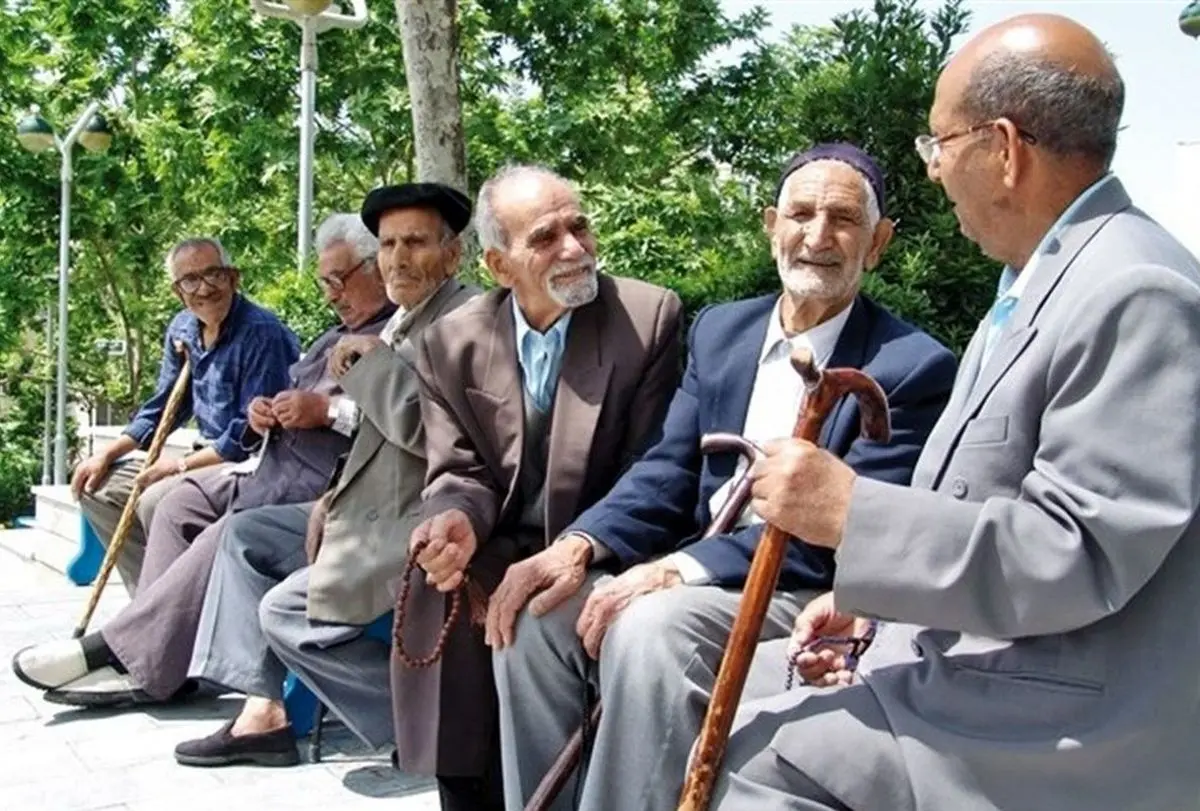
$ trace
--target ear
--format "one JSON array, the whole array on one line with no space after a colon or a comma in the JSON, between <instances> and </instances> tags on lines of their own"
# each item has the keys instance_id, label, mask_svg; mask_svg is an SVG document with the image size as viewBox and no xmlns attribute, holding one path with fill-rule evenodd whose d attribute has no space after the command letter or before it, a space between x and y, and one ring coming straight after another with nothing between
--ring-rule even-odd
<instances>
[{"instance_id":1,"label":"ear","mask_svg":"<svg viewBox=\"0 0 1200 811\"><path fill-rule=\"evenodd\" d=\"M512 289L513 285L512 275L508 270L504 255L498 250L494 248L489 248L484 254L484 262L499 286Z\"/></svg>"},{"instance_id":2,"label":"ear","mask_svg":"<svg viewBox=\"0 0 1200 811\"><path fill-rule=\"evenodd\" d=\"M1025 149L1027 145L1021 137L1017 127L1012 121L1006 118L1000 118L995 122L995 126L1002 139L1002 150L1001 157L1003 173L1003 182L1006 188L1013 189L1019 181L1027 166L1028 154Z\"/></svg>"},{"instance_id":3,"label":"ear","mask_svg":"<svg viewBox=\"0 0 1200 811\"><path fill-rule=\"evenodd\" d=\"M230 283L231 289L235 292L239 289L240 281L240 271L236 268L230 268Z\"/></svg>"},{"instance_id":4,"label":"ear","mask_svg":"<svg viewBox=\"0 0 1200 811\"><path fill-rule=\"evenodd\" d=\"M461 238L456 237L446 246L447 260L445 265L446 269L445 277L448 278L454 275L458 272L462 258L463 250L462 242Z\"/></svg>"},{"instance_id":5,"label":"ear","mask_svg":"<svg viewBox=\"0 0 1200 811\"><path fill-rule=\"evenodd\" d=\"M878 264L884 251L893 238L895 231L895 224L893 220L885 217L880 220L875 228L871 245L864 262L865 268L872 271Z\"/></svg>"},{"instance_id":6,"label":"ear","mask_svg":"<svg viewBox=\"0 0 1200 811\"><path fill-rule=\"evenodd\" d=\"M765 233L769 239L773 237L778 215L777 209L773 206L769 206L764 209L763 216L763 228Z\"/></svg>"}]
</instances>

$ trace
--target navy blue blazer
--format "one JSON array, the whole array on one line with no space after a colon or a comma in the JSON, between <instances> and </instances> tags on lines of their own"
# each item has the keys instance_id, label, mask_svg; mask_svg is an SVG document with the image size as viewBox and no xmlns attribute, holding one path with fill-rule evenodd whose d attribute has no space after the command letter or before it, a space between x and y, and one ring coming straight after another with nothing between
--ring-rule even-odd
<instances>
[{"instance_id":1,"label":"navy blue blazer","mask_svg":"<svg viewBox=\"0 0 1200 811\"><path fill-rule=\"evenodd\" d=\"M712 431L742 432L771 313L778 295L705 307L697 316L689 332L687 366L656 441L623 475L606 497L581 514L566 531L587 532L614 552L623 567L683 549L709 570L716 585L742 586L764 525L758 524L704 540L697 540L710 521L709 501L716 490L734 474L738 457L733 454L702 455L698 449L701 435ZM888 396L892 429L891 442L882 444L860 437L857 400L843 397L825 424L820 445L841 456L860 475L897 484L908 484L920 451L949 397L957 366L953 353L929 335L895 317L862 294L856 300L827 366L861 368L875 378ZM833 551L792 542L778 588L785 590L832 588L834 572Z\"/></svg>"}]
</instances>

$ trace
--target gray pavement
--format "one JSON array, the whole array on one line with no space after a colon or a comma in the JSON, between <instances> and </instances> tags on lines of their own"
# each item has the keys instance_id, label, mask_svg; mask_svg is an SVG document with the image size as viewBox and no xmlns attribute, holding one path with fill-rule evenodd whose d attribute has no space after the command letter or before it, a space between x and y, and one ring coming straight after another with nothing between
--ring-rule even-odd
<instances>
[{"instance_id":1,"label":"gray pavement","mask_svg":"<svg viewBox=\"0 0 1200 811\"><path fill-rule=\"evenodd\" d=\"M240 707L240 698L231 695L172 706L114 712L77 710L43 701L40 694L17 680L8 664L14 652L28 644L69 635L85 604L89 590L73 586L61 575L0 548L0 811L217 811L313 809L412 811L432 811L439 807L431 780L402 775L391 768L386 753L369 751L337 724L326 726L322 762L281 769L238 767L203 769L182 767L175 763L171 752L178 742L210 733ZM92 627L98 627L128 601L120 584L107 587Z\"/></svg>"}]
</instances>

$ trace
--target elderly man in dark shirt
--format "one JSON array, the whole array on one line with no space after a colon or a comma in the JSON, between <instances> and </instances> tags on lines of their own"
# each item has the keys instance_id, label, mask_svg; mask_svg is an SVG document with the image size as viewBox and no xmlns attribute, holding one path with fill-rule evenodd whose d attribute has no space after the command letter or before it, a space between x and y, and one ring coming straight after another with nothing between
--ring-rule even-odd
<instances>
[{"instance_id":1,"label":"elderly man in dark shirt","mask_svg":"<svg viewBox=\"0 0 1200 811\"><path fill-rule=\"evenodd\" d=\"M318 228L319 284L342 321L322 335L290 370L289 387L272 397L257 397L249 403L247 424L236 444L243 454L258 449L257 455L240 465L219 465L182 476L179 485L162 499L150 524L145 564L135 600L102 629L79 640L49 643L25 649L14 658L14 670L23 681L48 692L47 700L90 707L167 699L184 687L202 602L215 551L228 514L265 505L309 502L324 490L340 457L349 450L356 423L356 408L329 372L329 359L335 346L346 337L378 335L395 311L375 263L379 243L355 214L334 214Z\"/></svg>"},{"instance_id":2,"label":"elderly man in dark shirt","mask_svg":"<svg viewBox=\"0 0 1200 811\"><path fill-rule=\"evenodd\" d=\"M219 240L206 237L183 240L171 249L165 261L173 289L184 306L167 327L161 367L154 395L144 404L112 447L83 461L74 471L71 486L82 512L107 548L136 480L145 488L139 500L138 513L116 564L127 590L133 595L142 568L146 547L146 533L158 502L189 472L225 462L240 462L248 456L240 441L247 424L247 407L256 396L273 396L288 385L288 368L299 357L299 340L275 315L245 298L239 291L239 274ZM163 458L143 470L143 455L133 452L148 446L183 364L175 346L184 344L191 358L191 381L171 430L195 417L201 438L191 454L179 459Z\"/></svg>"}]
</instances>

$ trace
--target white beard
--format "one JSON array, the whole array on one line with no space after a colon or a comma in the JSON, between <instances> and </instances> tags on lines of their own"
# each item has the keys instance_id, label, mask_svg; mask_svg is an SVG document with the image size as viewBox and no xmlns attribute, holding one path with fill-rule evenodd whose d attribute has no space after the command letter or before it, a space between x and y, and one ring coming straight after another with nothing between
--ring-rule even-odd
<instances>
[{"instance_id":1,"label":"white beard","mask_svg":"<svg viewBox=\"0 0 1200 811\"><path fill-rule=\"evenodd\" d=\"M779 264L779 275L783 286L789 293L798 298L837 299L844 297L859 285L862 275L862 269L855 273L848 274L842 269L830 269L825 272L819 272L810 267L801 265L793 266Z\"/></svg>"},{"instance_id":2,"label":"white beard","mask_svg":"<svg viewBox=\"0 0 1200 811\"><path fill-rule=\"evenodd\" d=\"M556 285L555 280L561 276L582 269L580 264L555 268L547 278L546 287L547 294L560 306L569 309L574 309L587 304L594 300L598 294L598 276L595 261L588 261L585 266L587 271L585 276L564 286Z\"/></svg>"}]
</instances>

